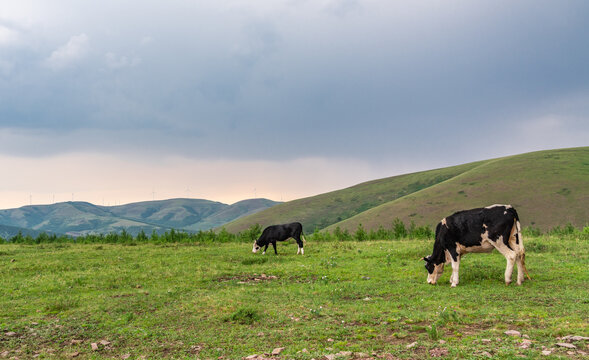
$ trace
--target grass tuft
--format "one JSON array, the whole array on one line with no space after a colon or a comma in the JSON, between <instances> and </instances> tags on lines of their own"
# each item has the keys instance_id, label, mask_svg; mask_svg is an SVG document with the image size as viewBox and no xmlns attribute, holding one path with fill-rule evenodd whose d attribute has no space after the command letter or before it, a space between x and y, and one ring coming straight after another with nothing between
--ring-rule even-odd
<instances>
[{"instance_id":1,"label":"grass tuft","mask_svg":"<svg viewBox=\"0 0 589 360\"><path fill-rule=\"evenodd\" d=\"M263 257L257 256L259 257L250 257L243 260L241 262L242 265L248 265L263 264L267 262L268 262L268 257Z\"/></svg>"},{"instance_id":2,"label":"grass tuft","mask_svg":"<svg viewBox=\"0 0 589 360\"><path fill-rule=\"evenodd\" d=\"M260 320L261 316L257 310L252 308L246 307L242 307L232 314L226 318L226 321L230 321L235 322L242 324L250 325Z\"/></svg>"},{"instance_id":3,"label":"grass tuft","mask_svg":"<svg viewBox=\"0 0 589 360\"><path fill-rule=\"evenodd\" d=\"M75 298L67 297L63 297L47 304L45 308L46 313L51 314L57 314L75 308L79 306L79 300Z\"/></svg>"}]
</instances>

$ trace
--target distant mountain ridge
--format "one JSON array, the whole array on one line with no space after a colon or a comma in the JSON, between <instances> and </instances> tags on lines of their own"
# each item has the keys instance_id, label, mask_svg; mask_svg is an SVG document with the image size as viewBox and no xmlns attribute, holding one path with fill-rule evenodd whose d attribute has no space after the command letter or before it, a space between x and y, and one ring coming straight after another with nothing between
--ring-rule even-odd
<instances>
[{"instance_id":1,"label":"distant mountain ridge","mask_svg":"<svg viewBox=\"0 0 589 360\"><path fill-rule=\"evenodd\" d=\"M117 206L100 206L85 202L65 202L48 205L33 205L12 209L0 210L0 236L6 238L14 235L20 231L29 231L33 234L45 232L77 236L94 233L106 233L126 231L135 235L142 230L149 234L154 231L161 233L171 229L191 231L206 230L221 226L226 223L246 215L250 215L280 203L266 199L254 199L244 200L231 205L213 201L200 199L180 199L140 202Z\"/></svg>"}]
</instances>

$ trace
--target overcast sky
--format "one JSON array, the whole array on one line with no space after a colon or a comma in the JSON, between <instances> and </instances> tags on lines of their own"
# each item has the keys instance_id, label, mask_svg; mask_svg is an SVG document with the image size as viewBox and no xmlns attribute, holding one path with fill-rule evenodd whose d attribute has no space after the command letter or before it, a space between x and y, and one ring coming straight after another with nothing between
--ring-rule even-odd
<instances>
[{"instance_id":1,"label":"overcast sky","mask_svg":"<svg viewBox=\"0 0 589 360\"><path fill-rule=\"evenodd\" d=\"M537 150L589 145L589 1L416 1L370 0L272 0L158 1L0 0L0 208L75 200L111 205L145 200L185 197L204 198L230 203L255 196L285 201L347 187L366 180Z\"/></svg>"}]
</instances>

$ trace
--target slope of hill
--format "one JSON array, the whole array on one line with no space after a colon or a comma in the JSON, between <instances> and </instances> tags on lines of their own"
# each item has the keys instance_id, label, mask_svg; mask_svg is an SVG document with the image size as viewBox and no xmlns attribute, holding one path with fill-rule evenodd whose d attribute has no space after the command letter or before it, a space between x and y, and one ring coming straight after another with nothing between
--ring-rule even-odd
<instances>
[{"instance_id":1,"label":"slope of hill","mask_svg":"<svg viewBox=\"0 0 589 360\"><path fill-rule=\"evenodd\" d=\"M491 160L444 182L372 209L326 228L331 231L337 226L343 229L355 230L361 222L365 228L374 228L380 225L389 226L396 216L408 223L413 220L416 225L428 225L433 228L443 217L459 210L490 205L496 203L511 204L516 208L523 226L530 226L545 230L570 223L579 228L589 224L589 147L581 148L553 150L530 153Z\"/></svg>"},{"instance_id":2,"label":"slope of hill","mask_svg":"<svg viewBox=\"0 0 589 360\"><path fill-rule=\"evenodd\" d=\"M245 214L250 214L278 204L270 200L262 199L245 200L232 205L200 199L171 199L167 200L142 202L110 207L98 206L84 202L67 202L48 205L40 205L26 206L16 209L0 210L0 224L20 228L73 235L80 235L92 233L105 233L125 231L135 235L142 230L149 234L154 230L160 233L173 228L192 231L205 230L220 225L225 221L234 220Z\"/></svg>"},{"instance_id":3,"label":"slope of hill","mask_svg":"<svg viewBox=\"0 0 589 360\"><path fill-rule=\"evenodd\" d=\"M543 151L477 162L451 167L392 177L364 183L345 189L285 203L250 216L243 217L225 225L226 229L233 232L242 230L255 223L266 225L291 221L299 221L303 223L306 232L312 232L315 228L333 230L336 226L353 231L360 223L367 229L375 229L380 226L389 227L396 217L408 223L413 221L418 225L426 225L434 227L441 218L458 210L489 205L496 203L509 203L516 207L524 226L533 226L544 230L559 225L564 225L569 222L578 227L589 224L589 171L589 147L578 148Z\"/></svg>"},{"instance_id":4,"label":"slope of hill","mask_svg":"<svg viewBox=\"0 0 589 360\"><path fill-rule=\"evenodd\" d=\"M475 167L481 163L473 163L457 166L380 179L363 183L344 189L284 203L250 216L242 217L223 226L230 232L236 232L241 231L256 223L263 225L275 224L296 221L302 222L306 233L312 232L316 228L320 229L353 216L362 212L447 180L454 177Z\"/></svg>"}]
</instances>

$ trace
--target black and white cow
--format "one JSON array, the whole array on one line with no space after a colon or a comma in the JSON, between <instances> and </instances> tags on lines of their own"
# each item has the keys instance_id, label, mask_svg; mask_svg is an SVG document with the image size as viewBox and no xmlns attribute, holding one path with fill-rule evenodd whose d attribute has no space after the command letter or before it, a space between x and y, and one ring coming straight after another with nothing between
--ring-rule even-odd
<instances>
[{"instance_id":1,"label":"black and white cow","mask_svg":"<svg viewBox=\"0 0 589 360\"><path fill-rule=\"evenodd\" d=\"M450 280L452 288L459 284L459 266L461 256L467 253L477 253L490 252L495 249L505 256L507 263L505 274L505 281L506 285L510 284L514 263L517 263L518 273L517 282L519 286L524 280L524 272L531 281L525 265L525 252L521 234L521 228L517 212L511 205L494 205L487 207L461 211L445 218L437 225L434 246L432 255L423 258L426 262L425 266L428 272L427 283L435 284L443 272L444 264L451 262L452 266L452 274Z\"/></svg>"},{"instance_id":2,"label":"black and white cow","mask_svg":"<svg viewBox=\"0 0 589 360\"><path fill-rule=\"evenodd\" d=\"M298 248L297 254L304 254L303 241L305 241L302 231L302 224L298 222L288 223L289 224L273 225L269 226L264 229L260 237L254 243L252 252L256 253L261 247L265 247L262 254L265 254L269 244L272 244L276 255L277 254L276 245L276 241L284 241L290 238L294 238L297 242Z\"/></svg>"}]
</instances>

